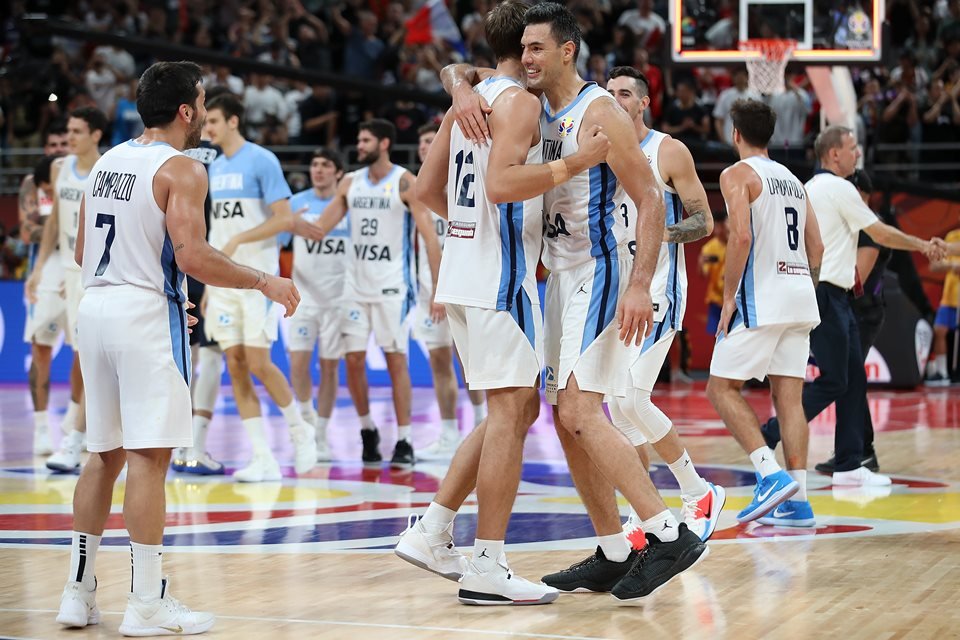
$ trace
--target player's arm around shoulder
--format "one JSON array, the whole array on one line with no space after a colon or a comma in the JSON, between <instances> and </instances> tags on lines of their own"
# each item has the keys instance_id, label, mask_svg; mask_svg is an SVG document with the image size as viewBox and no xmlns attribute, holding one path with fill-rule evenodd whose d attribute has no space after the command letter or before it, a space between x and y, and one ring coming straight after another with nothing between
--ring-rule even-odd
<instances>
[{"instance_id":1,"label":"player's arm around shoulder","mask_svg":"<svg viewBox=\"0 0 960 640\"><path fill-rule=\"evenodd\" d=\"M688 217L684 220L665 229L664 241L678 243L692 242L708 236L712 233L714 225L706 192L697 174L693 158L688 148L679 140L670 137L665 139L661 145L659 159L659 169L665 182L671 184L678 194Z\"/></svg>"},{"instance_id":2,"label":"player's arm around shoulder","mask_svg":"<svg viewBox=\"0 0 960 640\"><path fill-rule=\"evenodd\" d=\"M454 118L452 109L448 109L421 168L415 184L415 197L426 206L444 219L448 219L447 201L445 189L447 185L451 134Z\"/></svg>"},{"instance_id":3,"label":"player's arm around shoulder","mask_svg":"<svg viewBox=\"0 0 960 640\"><path fill-rule=\"evenodd\" d=\"M486 118L492 140L487 169L487 179L484 187L488 200L494 204L522 201L541 195L555 186L554 173L548 165L525 165L530 148L540 140L540 125L541 105L539 100L531 94L518 87L505 90L495 101L496 109Z\"/></svg>"}]
</instances>

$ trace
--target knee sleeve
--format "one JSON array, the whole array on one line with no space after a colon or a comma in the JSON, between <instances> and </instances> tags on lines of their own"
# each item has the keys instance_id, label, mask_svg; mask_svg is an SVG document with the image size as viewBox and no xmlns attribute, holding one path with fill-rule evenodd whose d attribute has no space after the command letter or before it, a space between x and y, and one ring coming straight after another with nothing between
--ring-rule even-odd
<instances>
[{"instance_id":1,"label":"knee sleeve","mask_svg":"<svg viewBox=\"0 0 960 640\"><path fill-rule=\"evenodd\" d=\"M621 408L621 402L625 399L621 398L613 398L608 404L608 409L610 413L612 422L616 428L624 434L633 446L638 446L648 443L646 438L635 425L624 413Z\"/></svg>"},{"instance_id":2,"label":"knee sleeve","mask_svg":"<svg viewBox=\"0 0 960 640\"><path fill-rule=\"evenodd\" d=\"M630 389L625 398L618 398L619 407L624 416L636 427L646 440L652 443L658 442L667 435L672 427L672 422L652 401L650 391Z\"/></svg>"},{"instance_id":3,"label":"knee sleeve","mask_svg":"<svg viewBox=\"0 0 960 640\"><path fill-rule=\"evenodd\" d=\"M213 412L220 386L222 367L222 355L217 349L210 347L200 347L198 356L199 372L194 381L193 390L193 408L196 410Z\"/></svg>"}]
</instances>

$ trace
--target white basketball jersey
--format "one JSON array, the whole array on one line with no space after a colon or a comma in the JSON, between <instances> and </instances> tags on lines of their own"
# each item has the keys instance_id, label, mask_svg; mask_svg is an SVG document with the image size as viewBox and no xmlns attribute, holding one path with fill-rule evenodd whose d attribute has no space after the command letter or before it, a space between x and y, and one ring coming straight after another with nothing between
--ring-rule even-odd
<instances>
[{"instance_id":1,"label":"white basketball jersey","mask_svg":"<svg viewBox=\"0 0 960 640\"><path fill-rule=\"evenodd\" d=\"M121 285L132 285L155 291L176 302L185 302L184 275L177 266L172 241L167 233L165 212L156 203L153 192L154 176L163 164L181 153L167 144L158 141L144 146L131 140L111 149L99 159L93 168L86 189L82 283L85 288Z\"/></svg>"},{"instance_id":2,"label":"white basketball jersey","mask_svg":"<svg viewBox=\"0 0 960 640\"><path fill-rule=\"evenodd\" d=\"M212 209L210 218L209 241L214 248L221 249L236 235L263 224L272 214L269 206L292 195L285 179L277 157L265 148L250 142L246 142L233 156L221 155L209 166L210 194ZM277 274L279 270L279 247L276 237L271 237L260 241L241 245L231 257L235 262L258 269L270 274Z\"/></svg>"},{"instance_id":3,"label":"white basketball jersey","mask_svg":"<svg viewBox=\"0 0 960 640\"><path fill-rule=\"evenodd\" d=\"M654 307L654 321L665 321L670 328L681 330L686 304L687 277L683 244L665 243L661 245L656 268L651 283L650 291ZM659 169L659 154L663 141L670 136L652 129L640 143L641 148L648 160L655 178L664 194L666 208L665 227L679 223L683 217L683 207L677 192L665 182ZM628 229L635 233L637 210L635 203L627 196L624 201Z\"/></svg>"},{"instance_id":4,"label":"white basketball jersey","mask_svg":"<svg viewBox=\"0 0 960 640\"><path fill-rule=\"evenodd\" d=\"M740 162L749 165L759 176L764 189L750 205L750 217L752 241L744 273L738 286L736 301L737 308L731 328L743 323L748 328L766 325L819 321L818 305L807 259L804 240L807 204L803 183L784 166L765 157L754 156Z\"/></svg>"},{"instance_id":5,"label":"white basketball jersey","mask_svg":"<svg viewBox=\"0 0 960 640\"><path fill-rule=\"evenodd\" d=\"M347 264L343 299L360 302L378 302L388 299L402 298L411 306L416 300L413 279L413 242L415 227L412 217L400 195L400 182L406 171L403 167L394 164L389 173L377 183L370 182L369 168L363 168L351 174L351 184L347 196L350 221L350 236L353 252Z\"/></svg>"},{"instance_id":6,"label":"white basketball jersey","mask_svg":"<svg viewBox=\"0 0 960 640\"><path fill-rule=\"evenodd\" d=\"M433 287L433 279L430 267L428 253L426 249L426 245L422 236L418 233L417 242L417 271L419 290L418 294L421 299L428 298L432 295ZM436 230L438 240L442 251L444 246L447 229L447 222L448 221L431 211L431 218L433 225Z\"/></svg>"},{"instance_id":7,"label":"white basketball jersey","mask_svg":"<svg viewBox=\"0 0 960 640\"><path fill-rule=\"evenodd\" d=\"M79 174L76 167L78 159L76 155L69 155L65 157L59 172L55 188L57 192L58 202L59 243L58 247L61 255L61 262L64 269L76 271L80 269L74 258L74 252L79 225L79 210L84 190L89 174L83 175Z\"/></svg>"},{"instance_id":8,"label":"white basketball jersey","mask_svg":"<svg viewBox=\"0 0 960 640\"><path fill-rule=\"evenodd\" d=\"M293 236L293 279L302 296L301 305L328 307L339 303L344 288L344 277L350 244L349 216L345 216L326 236L323 240L316 241L300 236ZM295 212L307 207L303 217L307 221L316 222L332 198L320 198L312 188L293 195L290 206Z\"/></svg>"},{"instance_id":9,"label":"white basketball jersey","mask_svg":"<svg viewBox=\"0 0 960 640\"><path fill-rule=\"evenodd\" d=\"M490 309L512 311L523 290L530 305L539 302L536 284L536 269L542 246L542 222L543 200L541 196L522 202L494 204L487 199L485 190L490 149L490 144L476 145L466 139L457 124L451 130L451 161L448 174L447 193L449 222L437 288L436 301ZM523 88L514 78L491 77L474 88L491 106L504 90L513 87ZM539 142L529 149L526 164L539 163L543 145Z\"/></svg>"},{"instance_id":10,"label":"white basketball jersey","mask_svg":"<svg viewBox=\"0 0 960 640\"><path fill-rule=\"evenodd\" d=\"M543 259L544 265L552 271L571 269L594 259L614 255L618 246L627 243L633 235L622 219L621 210L625 195L622 185L607 164L603 163L574 176L568 181L551 189L544 196L545 248ZM570 104L555 114L545 98L541 118L541 129L543 140L543 162L547 163L573 154L579 149L578 136L585 112L594 99L615 100L608 92L593 83L587 83Z\"/></svg>"}]
</instances>

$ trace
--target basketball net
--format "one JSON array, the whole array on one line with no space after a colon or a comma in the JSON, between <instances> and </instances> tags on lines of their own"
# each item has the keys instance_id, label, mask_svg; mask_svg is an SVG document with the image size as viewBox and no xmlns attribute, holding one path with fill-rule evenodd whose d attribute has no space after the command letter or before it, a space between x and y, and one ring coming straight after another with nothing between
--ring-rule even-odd
<instances>
[{"instance_id":1,"label":"basketball net","mask_svg":"<svg viewBox=\"0 0 960 640\"><path fill-rule=\"evenodd\" d=\"M757 51L761 56L745 59L749 77L749 88L762 95L771 95L785 92L785 69L789 58L797 45L797 41L785 39L753 39L739 42L739 50L744 51Z\"/></svg>"}]
</instances>

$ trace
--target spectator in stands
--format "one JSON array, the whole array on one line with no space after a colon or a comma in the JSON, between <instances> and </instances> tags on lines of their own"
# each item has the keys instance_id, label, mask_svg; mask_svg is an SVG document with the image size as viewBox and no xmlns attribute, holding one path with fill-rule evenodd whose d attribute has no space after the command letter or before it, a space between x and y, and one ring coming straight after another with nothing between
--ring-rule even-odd
<instances>
[{"instance_id":1,"label":"spectator in stands","mask_svg":"<svg viewBox=\"0 0 960 640\"><path fill-rule=\"evenodd\" d=\"M612 44L607 55L607 64L608 68L613 68L619 66L631 66L634 62L637 37L629 27L625 26L618 26L613 30L612 39Z\"/></svg>"},{"instance_id":2,"label":"spectator in stands","mask_svg":"<svg viewBox=\"0 0 960 640\"><path fill-rule=\"evenodd\" d=\"M288 143L292 145L300 144L300 140L302 132L302 119L299 107L302 102L312 95L312 91L305 81L296 80L292 82L292 88L283 95L287 106L287 113L286 126Z\"/></svg>"},{"instance_id":3,"label":"spectator in stands","mask_svg":"<svg viewBox=\"0 0 960 640\"><path fill-rule=\"evenodd\" d=\"M113 114L117 99L117 90L119 83L119 74L108 65L103 55L95 54L91 59L85 75L85 85L99 110L106 114Z\"/></svg>"},{"instance_id":4,"label":"spectator in stands","mask_svg":"<svg viewBox=\"0 0 960 640\"><path fill-rule=\"evenodd\" d=\"M587 71L583 76L584 80L595 82L602 85L606 83L608 72L606 57L600 53L594 53L590 55Z\"/></svg>"},{"instance_id":5,"label":"spectator in stands","mask_svg":"<svg viewBox=\"0 0 960 640\"><path fill-rule=\"evenodd\" d=\"M107 67L111 69L117 77L120 82L125 82L136 76L136 68L133 56L125 50L115 45L105 45L97 47L94 51L93 56L102 58Z\"/></svg>"},{"instance_id":6,"label":"spectator in stands","mask_svg":"<svg viewBox=\"0 0 960 640\"><path fill-rule=\"evenodd\" d=\"M905 49L912 52L915 56L917 65L929 74L935 70L939 52L934 31L931 28L931 21L929 8L925 8L919 12L914 21L914 33L905 41Z\"/></svg>"},{"instance_id":7,"label":"spectator in stands","mask_svg":"<svg viewBox=\"0 0 960 640\"><path fill-rule=\"evenodd\" d=\"M723 91L718 97L713 113L716 134L719 140L724 143L732 146L732 140L733 124L730 115L730 110L734 102L741 99L760 99L759 95L749 87L749 77L745 67L739 67L732 74L733 86Z\"/></svg>"},{"instance_id":8,"label":"spectator in stands","mask_svg":"<svg viewBox=\"0 0 960 640\"><path fill-rule=\"evenodd\" d=\"M892 70L890 77L891 83L895 84L900 82L916 96L922 97L925 93L930 78L928 73L922 67L918 67L916 57L911 50L905 50L900 56L900 64Z\"/></svg>"},{"instance_id":9,"label":"spectator in stands","mask_svg":"<svg viewBox=\"0 0 960 640\"><path fill-rule=\"evenodd\" d=\"M936 69L933 74L933 79L943 79L949 87L947 79L960 65L960 36L945 40L943 49L937 62Z\"/></svg>"},{"instance_id":10,"label":"spectator in stands","mask_svg":"<svg viewBox=\"0 0 960 640\"><path fill-rule=\"evenodd\" d=\"M268 126L273 130L281 126L285 129L285 124L287 117L287 106L282 93L270 84L272 77L266 74L250 73L250 84L246 87L243 98L247 131L245 137L261 143L264 128Z\"/></svg>"},{"instance_id":11,"label":"spectator in stands","mask_svg":"<svg viewBox=\"0 0 960 640\"><path fill-rule=\"evenodd\" d=\"M885 97L885 104L881 113L879 143L890 145L906 145L910 140L912 128L917 125L919 120L918 116L917 99L912 90L912 85L904 78L893 86L887 93ZM886 172L904 176L908 173L906 168L911 158L905 149L887 149L878 151L877 160L882 163L890 165Z\"/></svg>"},{"instance_id":12,"label":"spectator in stands","mask_svg":"<svg viewBox=\"0 0 960 640\"><path fill-rule=\"evenodd\" d=\"M144 129L144 124L137 108L136 99L137 88L139 83L139 78L135 77L121 86L112 126L111 146L117 145L140 136Z\"/></svg>"},{"instance_id":13,"label":"spectator in stands","mask_svg":"<svg viewBox=\"0 0 960 640\"><path fill-rule=\"evenodd\" d=\"M662 130L688 145L702 142L710 131L709 115L698 102L695 88L692 80L684 79L678 82L675 91L676 97L666 109Z\"/></svg>"},{"instance_id":14,"label":"spectator in stands","mask_svg":"<svg viewBox=\"0 0 960 640\"><path fill-rule=\"evenodd\" d=\"M720 210L713 213L714 225L713 236L702 246L698 261L698 265L701 273L707 280L705 301L707 305L707 315L706 330L708 335L713 336L717 334L718 325L721 314L723 301L725 257L728 229L726 211Z\"/></svg>"},{"instance_id":15,"label":"spectator in stands","mask_svg":"<svg viewBox=\"0 0 960 640\"><path fill-rule=\"evenodd\" d=\"M632 63L629 63L646 76L648 83L650 102L650 106L648 111L653 121L659 121L661 117L663 108L663 103L664 85L663 74L660 68L650 63L649 54L647 50L641 47L635 47Z\"/></svg>"},{"instance_id":16,"label":"spectator in stands","mask_svg":"<svg viewBox=\"0 0 960 640\"><path fill-rule=\"evenodd\" d=\"M241 98L244 94L245 88L243 80L238 76L231 73L230 67L223 65L217 65L213 71L204 75L203 80L203 87L208 91L214 87L225 87L232 93Z\"/></svg>"},{"instance_id":17,"label":"spectator in stands","mask_svg":"<svg viewBox=\"0 0 960 640\"><path fill-rule=\"evenodd\" d=\"M321 147L333 145L336 135L338 114L336 108L336 99L331 89L325 86L314 85L310 96L299 103L299 110L301 121L301 130L299 144Z\"/></svg>"},{"instance_id":18,"label":"spectator in stands","mask_svg":"<svg viewBox=\"0 0 960 640\"><path fill-rule=\"evenodd\" d=\"M333 22L346 38L344 57L343 72L346 76L357 79L374 80L379 79L382 69L382 60L386 46L377 36L378 21L375 15L369 11L363 10L357 12L358 26L354 26L343 17L340 6L335 6L332 11Z\"/></svg>"},{"instance_id":19,"label":"spectator in stands","mask_svg":"<svg viewBox=\"0 0 960 640\"><path fill-rule=\"evenodd\" d=\"M948 143L960 140L960 106L957 99L960 92L960 83L955 83L950 91L945 90L943 80L935 79L930 82L927 98L927 104L923 106L922 123L922 140L926 143ZM950 150L936 150L924 149L921 156L923 164L932 163L949 163L956 160L957 152ZM935 182L958 182L957 170L924 170L924 177Z\"/></svg>"},{"instance_id":20,"label":"spectator in stands","mask_svg":"<svg viewBox=\"0 0 960 640\"><path fill-rule=\"evenodd\" d=\"M427 115L414 102L397 100L386 105L382 112L382 117L394 124L396 131L395 144L416 145L419 141L419 128L427 122Z\"/></svg>"},{"instance_id":21,"label":"spectator in stands","mask_svg":"<svg viewBox=\"0 0 960 640\"><path fill-rule=\"evenodd\" d=\"M631 29L637 38L636 44L647 49L658 49L667 30L666 21L659 15L653 11L653 0L637 0L637 8L624 11L620 16L617 22L618 26L625 26Z\"/></svg>"},{"instance_id":22,"label":"spectator in stands","mask_svg":"<svg viewBox=\"0 0 960 640\"><path fill-rule=\"evenodd\" d=\"M787 80L786 89L783 93L771 96L770 103L777 116L775 130L769 145L770 158L785 164L799 163L805 160L804 146L807 118L812 111L812 99L801 83L807 78L790 74Z\"/></svg>"}]
</instances>

